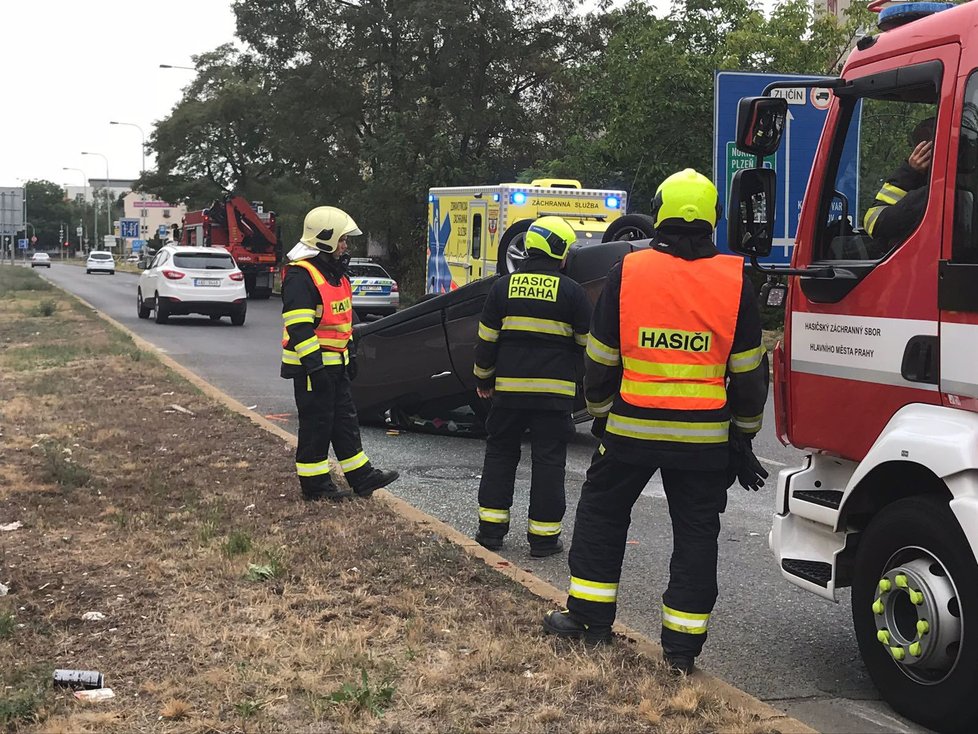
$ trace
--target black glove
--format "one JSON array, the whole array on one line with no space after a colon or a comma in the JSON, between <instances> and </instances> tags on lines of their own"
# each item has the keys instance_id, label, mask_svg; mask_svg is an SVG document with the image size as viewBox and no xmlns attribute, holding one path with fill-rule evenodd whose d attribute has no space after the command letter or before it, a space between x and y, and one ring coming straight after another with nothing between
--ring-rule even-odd
<instances>
[{"instance_id":1,"label":"black glove","mask_svg":"<svg viewBox=\"0 0 978 734\"><path fill-rule=\"evenodd\" d=\"M308 374L308 379L312 392L325 392L331 389L331 383L328 371L324 367Z\"/></svg>"},{"instance_id":2,"label":"black glove","mask_svg":"<svg viewBox=\"0 0 978 734\"><path fill-rule=\"evenodd\" d=\"M605 433L607 421L607 417L598 417L593 419L590 430L591 433L595 438L602 439Z\"/></svg>"},{"instance_id":3,"label":"black glove","mask_svg":"<svg viewBox=\"0 0 978 734\"><path fill-rule=\"evenodd\" d=\"M358 362L356 356L350 353L350 359L346 366L346 371L348 376L351 381L355 380L358 373Z\"/></svg>"},{"instance_id":4,"label":"black glove","mask_svg":"<svg viewBox=\"0 0 978 734\"><path fill-rule=\"evenodd\" d=\"M734 479L746 490L757 491L764 483L769 474L763 467L753 453L750 439L731 425L728 447L730 460L729 469L729 480L732 486Z\"/></svg>"}]
</instances>

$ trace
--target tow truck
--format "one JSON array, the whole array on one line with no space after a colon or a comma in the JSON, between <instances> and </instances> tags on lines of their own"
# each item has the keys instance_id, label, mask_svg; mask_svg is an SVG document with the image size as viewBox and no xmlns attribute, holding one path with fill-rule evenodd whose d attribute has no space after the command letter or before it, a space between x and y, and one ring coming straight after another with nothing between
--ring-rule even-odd
<instances>
[{"instance_id":1,"label":"tow truck","mask_svg":"<svg viewBox=\"0 0 978 734\"><path fill-rule=\"evenodd\" d=\"M841 588L851 587L852 618L861 658L884 699L900 714L941 732L978 732L978 299L978 3L875 3L880 33L859 39L837 80L769 84L764 96L739 101L736 145L755 157L756 167L736 173L730 189L728 242L769 278L761 292L769 305L786 305L785 336L773 354L776 431L782 442L808 452L803 465L780 471L769 543L785 579L820 597L836 601ZM772 94L779 85L827 90L831 101L801 210L791 265L786 270L761 264L773 245L776 175L761 162L778 149L788 114L787 101ZM930 165L908 159L916 141L905 137L925 123L934 127ZM897 185L893 172L902 165L914 168L915 186ZM882 214L900 213L904 228L880 226ZM842 151L857 145L856 162L848 167ZM856 200L841 194L858 181Z\"/></svg>"},{"instance_id":2,"label":"tow truck","mask_svg":"<svg viewBox=\"0 0 978 734\"><path fill-rule=\"evenodd\" d=\"M214 202L209 208L188 212L183 219L180 244L192 246L218 246L226 248L231 254L245 277L246 292L250 298L258 300L271 297L277 265L281 258L281 248L274 212L265 212L261 202L250 203L241 196L229 195L222 200Z\"/></svg>"}]
</instances>

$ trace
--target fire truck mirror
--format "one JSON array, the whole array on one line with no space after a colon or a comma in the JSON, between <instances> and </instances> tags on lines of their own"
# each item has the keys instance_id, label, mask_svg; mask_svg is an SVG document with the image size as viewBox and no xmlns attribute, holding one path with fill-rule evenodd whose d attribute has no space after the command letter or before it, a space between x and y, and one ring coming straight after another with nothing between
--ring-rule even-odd
<instances>
[{"instance_id":1,"label":"fire truck mirror","mask_svg":"<svg viewBox=\"0 0 978 734\"><path fill-rule=\"evenodd\" d=\"M775 206L775 191L776 175L772 169L741 169L735 173L731 184L728 221L728 242L731 250L738 254L751 257L767 257L772 249Z\"/></svg>"},{"instance_id":2,"label":"fire truck mirror","mask_svg":"<svg viewBox=\"0 0 978 734\"><path fill-rule=\"evenodd\" d=\"M780 97L750 97L741 99L738 106L736 122L737 139L736 146L741 151L763 157L770 156L778 150L785 125L788 108L787 100Z\"/></svg>"}]
</instances>

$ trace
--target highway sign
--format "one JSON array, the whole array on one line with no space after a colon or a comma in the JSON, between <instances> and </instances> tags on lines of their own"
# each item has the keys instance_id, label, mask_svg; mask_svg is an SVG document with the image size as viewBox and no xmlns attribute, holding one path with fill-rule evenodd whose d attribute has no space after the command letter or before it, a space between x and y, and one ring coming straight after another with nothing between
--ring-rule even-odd
<instances>
[{"instance_id":1,"label":"highway sign","mask_svg":"<svg viewBox=\"0 0 978 734\"><path fill-rule=\"evenodd\" d=\"M137 239L132 240L132 251L137 252L141 251L144 246L145 246L146 242L145 240Z\"/></svg>"},{"instance_id":2,"label":"highway sign","mask_svg":"<svg viewBox=\"0 0 978 734\"><path fill-rule=\"evenodd\" d=\"M139 219L120 219L120 236L124 238L139 238L140 234L139 227L140 222Z\"/></svg>"},{"instance_id":3,"label":"highway sign","mask_svg":"<svg viewBox=\"0 0 978 734\"><path fill-rule=\"evenodd\" d=\"M165 240L167 237L169 229L167 225L161 224L158 228L158 237Z\"/></svg>"},{"instance_id":4,"label":"highway sign","mask_svg":"<svg viewBox=\"0 0 978 734\"><path fill-rule=\"evenodd\" d=\"M28 249L28 241L29 240L21 238L23 239L18 239L18 248L22 250L24 250Z\"/></svg>"},{"instance_id":5,"label":"highway sign","mask_svg":"<svg viewBox=\"0 0 978 734\"><path fill-rule=\"evenodd\" d=\"M76 235L78 236L82 236L83 232L83 228L80 226L76 228Z\"/></svg>"},{"instance_id":6,"label":"highway sign","mask_svg":"<svg viewBox=\"0 0 978 734\"><path fill-rule=\"evenodd\" d=\"M773 167L778 173L778 182L774 248L770 257L762 259L767 263L790 263L802 203L831 98L831 91L822 88L789 87L772 92L788 101L788 115L780 150L765 161L765 167ZM742 153L734 146L737 107L741 97L760 96L770 82L819 79L823 77L718 71L715 75L714 148L713 178L726 210L732 173L740 168L752 166L752 157ZM725 212L717 224L716 235L718 248L724 252L730 252L727 242L727 221ZM858 150L853 146L846 146L841 168L851 165L851 170L857 170ZM843 193L852 201L858 201L858 182L853 180Z\"/></svg>"}]
</instances>

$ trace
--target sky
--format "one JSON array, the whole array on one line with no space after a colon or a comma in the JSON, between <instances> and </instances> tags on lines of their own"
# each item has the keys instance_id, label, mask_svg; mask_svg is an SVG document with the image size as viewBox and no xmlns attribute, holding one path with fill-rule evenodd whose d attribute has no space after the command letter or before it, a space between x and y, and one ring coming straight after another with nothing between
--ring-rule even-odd
<instances>
[{"instance_id":1,"label":"sky","mask_svg":"<svg viewBox=\"0 0 978 734\"><path fill-rule=\"evenodd\" d=\"M23 180L45 179L59 185L82 186L82 174L63 167L81 168L87 177L105 178L106 161L97 156L82 156L82 150L104 154L112 178L136 178L142 165L140 131L134 127L108 124L113 120L138 124L149 139L154 122L165 117L181 97L181 91L194 77L193 71L159 68L160 64L194 66L191 57L233 40L234 22L229 0L166 0L162 2L122 0L1 0L4 35L0 50L0 87L4 104L0 113L0 186L21 186ZM153 168L153 158L147 156L146 168Z\"/></svg>"}]
</instances>

